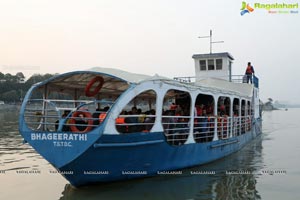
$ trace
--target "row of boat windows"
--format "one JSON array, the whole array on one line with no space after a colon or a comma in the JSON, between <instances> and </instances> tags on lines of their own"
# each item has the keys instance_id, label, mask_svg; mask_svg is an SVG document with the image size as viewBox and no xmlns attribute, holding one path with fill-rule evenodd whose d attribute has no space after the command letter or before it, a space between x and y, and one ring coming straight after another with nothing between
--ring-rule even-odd
<instances>
[{"instance_id":1,"label":"row of boat windows","mask_svg":"<svg viewBox=\"0 0 300 200\"><path fill-rule=\"evenodd\" d=\"M126 105L116 120L116 130L121 134L126 134L140 132L151 132L155 123L161 123L166 137L169 142L175 145L180 145L187 139L191 125L191 116L194 115L194 138L196 142L208 142L213 139L214 133L215 120L217 120L218 139L223 139L229 136L229 132L233 134L236 128L236 135L244 133L247 128L249 121L247 117L252 115L251 102L243 99L234 98L232 103L230 97L220 96L216 103L212 95L199 94L195 101L195 105L191 106L191 97L188 92L177 90L169 90L164 96L162 108L162 122L156 122L157 116L156 110L157 106L156 97L156 93L152 90L148 90L138 95ZM102 103L97 104L99 109L96 109L95 104L81 106L77 111L72 113L66 108L63 113L57 114L58 107L69 107L73 107L70 105L61 105L61 103L66 103L66 101L57 102L57 106L53 100L47 107L46 111L35 112L29 109L27 111L26 123L32 130L39 130L86 133L99 126L106 118L108 112L113 104ZM44 103L40 103L40 107L44 109ZM215 102L217 105L217 109L215 112Z\"/></svg>"},{"instance_id":2,"label":"row of boat windows","mask_svg":"<svg viewBox=\"0 0 300 200\"><path fill-rule=\"evenodd\" d=\"M201 71L212 70L222 70L223 62L223 60L221 59L203 59L205 60L201 60L199 61L200 69Z\"/></svg>"},{"instance_id":3,"label":"row of boat windows","mask_svg":"<svg viewBox=\"0 0 300 200\"><path fill-rule=\"evenodd\" d=\"M253 112L250 101L242 100L241 101L237 98L234 98L232 106L229 97L222 96L218 98L217 105L217 112L214 112L215 106L215 102L213 96L210 95L200 94L197 96L193 111L191 111L191 98L188 92L177 90L169 90L166 94L164 98L162 109L162 116L191 116L191 112L195 112L193 114L195 118L198 116L220 116L220 117L233 115L234 116L241 116L252 115ZM132 115L155 115L155 109L156 105L155 101L156 97L154 90L150 92L154 95L148 97L149 104L139 101L139 99L145 102L145 94L149 93L149 91L145 92L140 94L127 104L120 114L119 118L120 117L128 118ZM133 123L142 122L144 121L135 119ZM239 107L241 102L241 108ZM182 121L187 121L187 119Z\"/></svg>"},{"instance_id":4,"label":"row of boat windows","mask_svg":"<svg viewBox=\"0 0 300 200\"><path fill-rule=\"evenodd\" d=\"M177 90L169 90L164 97L162 115L162 124L167 141L173 145L180 145L186 142L190 131L191 123L191 112L193 112L194 118L194 127L193 134L195 142L209 142L213 140L215 129L215 119L217 126L217 135L218 139L227 139L230 135L235 136L246 133L246 131L250 130L251 122L251 116L253 112L251 108L251 103L252 102L235 98L231 107L231 101L229 97L219 97L217 103L217 112L214 112L215 106L215 102L213 96L204 94L199 94L196 99L196 102L193 109L191 109L191 98L188 92ZM144 99L144 94L150 92L147 91L139 95L130 102L120 114L116 122L116 127L119 132L125 134L139 132L149 132L153 126L156 118L154 109L155 105L155 95L151 97L151 104L139 104L139 96ZM156 94L152 90L151 94ZM148 109L149 110L144 112L142 111ZM127 110L132 105L131 109Z\"/></svg>"}]
</instances>

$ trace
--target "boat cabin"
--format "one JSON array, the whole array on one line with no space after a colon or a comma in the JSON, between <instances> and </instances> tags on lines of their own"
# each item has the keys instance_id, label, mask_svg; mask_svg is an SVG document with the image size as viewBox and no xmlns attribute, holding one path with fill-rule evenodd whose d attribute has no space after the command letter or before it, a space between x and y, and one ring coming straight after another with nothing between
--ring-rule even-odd
<instances>
[{"instance_id":1,"label":"boat cabin","mask_svg":"<svg viewBox=\"0 0 300 200\"><path fill-rule=\"evenodd\" d=\"M231 81L232 71L232 63L234 59L232 55L231 55L227 52L223 53L219 53L203 54L196 54L191 57L194 59L195 65L195 71L196 81L209 78L218 78L223 79L229 81Z\"/></svg>"}]
</instances>

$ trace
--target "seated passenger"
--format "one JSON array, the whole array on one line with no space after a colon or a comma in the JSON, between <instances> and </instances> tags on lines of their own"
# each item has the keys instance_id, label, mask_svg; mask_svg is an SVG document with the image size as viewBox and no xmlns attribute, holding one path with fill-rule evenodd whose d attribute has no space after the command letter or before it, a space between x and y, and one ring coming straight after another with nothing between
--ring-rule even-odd
<instances>
[{"instance_id":1,"label":"seated passenger","mask_svg":"<svg viewBox=\"0 0 300 200\"><path fill-rule=\"evenodd\" d=\"M154 124L155 120L155 116L149 116L145 118L144 123L146 123L145 128L145 130L150 131ZM147 113L150 115L155 115L155 111L156 110L152 109Z\"/></svg>"},{"instance_id":2,"label":"seated passenger","mask_svg":"<svg viewBox=\"0 0 300 200\"><path fill-rule=\"evenodd\" d=\"M68 124L68 118L67 120L63 126L62 131L66 132L69 131L70 131L70 127L66 124ZM71 111L70 110L66 110L63 115L63 118L65 118L69 115Z\"/></svg>"},{"instance_id":3,"label":"seated passenger","mask_svg":"<svg viewBox=\"0 0 300 200\"><path fill-rule=\"evenodd\" d=\"M170 110L176 110L177 109L177 105L174 103L173 102L170 106Z\"/></svg>"},{"instance_id":4,"label":"seated passenger","mask_svg":"<svg viewBox=\"0 0 300 200\"><path fill-rule=\"evenodd\" d=\"M69 114L70 112L70 110L65 110L61 118L62 119L66 118ZM69 131L70 129L68 125L64 125L62 131ZM55 123L55 129L57 132L59 125L59 121L58 119ZM67 124L67 122L64 123Z\"/></svg>"},{"instance_id":5,"label":"seated passenger","mask_svg":"<svg viewBox=\"0 0 300 200\"><path fill-rule=\"evenodd\" d=\"M104 107L104 109L102 110L103 111L99 113L98 118L99 116L98 124L102 123L106 117L108 111L110 107L108 106Z\"/></svg>"},{"instance_id":6,"label":"seated passenger","mask_svg":"<svg viewBox=\"0 0 300 200\"><path fill-rule=\"evenodd\" d=\"M118 132L123 133L127 133L128 131L128 126L125 125L125 120L124 116L121 115L127 115L127 112L126 111L122 111L119 116L120 117L116 118L116 127Z\"/></svg>"},{"instance_id":7,"label":"seated passenger","mask_svg":"<svg viewBox=\"0 0 300 200\"><path fill-rule=\"evenodd\" d=\"M79 114L77 119L76 120L76 125L78 126L76 126L79 131L84 131L86 129L86 125L88 124L87 120L85 119L83 114Z\"/></svg>"},{"instance_id":8,"label":"seated passenger","mask_svg":"<svg viewBox=\"0 0 300 200\"><path fill-rule=\"evenodd\" d=\"M132 107L131 112L130 116L131 115L133 115L135 116L127 117L125 119L125 123L128 123L128 132L130 133L134 132L138 132L139 129L137 125L138 125L138 117L136 116L135 115L137 115L137 109L136 107ZM133 125L130 125L131 124Z\"/></svg>"},{"instance_id":9,"label":"seated passenger","mask_svg":"<svg viewBox=\"0 0 300 200\"><path fill-rule=\"evenodd\" d=\"M97 108L95 114L94 112L92 116L93 120L93 125L99 125L99 120L100 110L101 109Z\"/></svg>"}]
</instances>

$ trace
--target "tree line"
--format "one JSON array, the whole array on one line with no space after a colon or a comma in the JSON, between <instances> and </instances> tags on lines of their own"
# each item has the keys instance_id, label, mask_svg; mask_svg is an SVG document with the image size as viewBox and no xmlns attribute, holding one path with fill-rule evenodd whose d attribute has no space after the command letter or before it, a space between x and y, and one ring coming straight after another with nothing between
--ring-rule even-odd
<instances>
[{"instance_id":1,"label":"tree line","mask_svg":"<svg viewBox=\"0 0 300 200\"><path fill-rule=\"evenodd\" d=\"M0 101L4 101L6 103L17 103L21 102L26 94L26 93L33 84L43 81L57 74L48 74L48 73L43 75L41 74L35 74L25 81L25 77L22 72L19 72L15 75L9 74L11 73L4 74L0 71Z\"/></svg>"}]
</instances>

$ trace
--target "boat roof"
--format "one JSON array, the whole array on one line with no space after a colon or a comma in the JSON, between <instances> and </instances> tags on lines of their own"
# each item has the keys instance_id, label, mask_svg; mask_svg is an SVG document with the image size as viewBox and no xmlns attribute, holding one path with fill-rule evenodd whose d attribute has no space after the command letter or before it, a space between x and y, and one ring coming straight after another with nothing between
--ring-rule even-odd
<instances>
[{"instance_id":1,"label":"boat roof","mask_svg":"<svg viewBox=\"0 0 300 200\"><path fill-rule=\"evenodd\" d=\"M212 58L223 57L227 57L231 59L232 60L234 60L233 56L230 53L226 52L222 52L220 53L201 54L195 54L191 57L194 59L207 59Z\"/></svg>"},{"instance_id":2,"label":"boat roof","mask_svg":"<svg viewBox=\"0 0 300 200\"><path fill-rule=\"evenodd\" d=\"M89 71L103 73L111 75L115 77L117 77L126 81L130 83L138 83L152 78L152 76L141 74L133 73L118 69L110 68L97 67L93 67L93 68L87 70Z\"/></svg>"},{"instance_id":3,"label":"boat roof","mask_svg":"<svg viewBox=\"0 0 300 200\"><path fill-rule=\"evenodd\" d=\"M195 81L195 85L204 87L203 86L211 88L221 90L224 94L224 92L229 91L230 93L234 93L238 95L250 97L252 97L253 91L253 85L244 83L235 83L227 81L222 79L214 78L206 78L208 79L203 79L196 82Z\"/></svg>"},{"instance_id":4,"label":"boat roof","mask_svg":"<svg viewBox=\"0 0 300 200\"><path fill-rule=\"evenodd\" d=\"M125 91L129 84L138 84L142 82L149 81L157 80L173 85L181 86L192 89L201 89L207 91L218 93L222 92L223 93L234 94L242 96L252 97L253 86L249 84L241 83L234 83L224 80L215 78L211 78L203 79L199 81L190 83L183 83L176 80L161 76L156 74L152 76L141 74L133 73L118 69L98 67L94 67L83 71L76 71L58 75L45 81L41 83L41 85L48 84L48 87L57 90L61 90L66 87L70 89L78 88L85 88L86 85L92 77L93 79L94 73L98 73L102 75L105 83L103 87L103 90L120 92Z\"/></svg>"}]
</instances>

